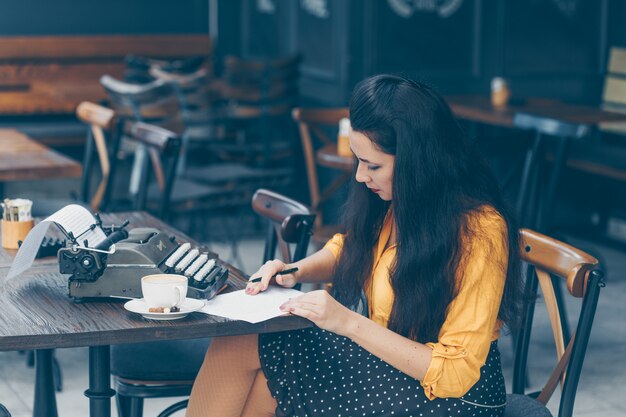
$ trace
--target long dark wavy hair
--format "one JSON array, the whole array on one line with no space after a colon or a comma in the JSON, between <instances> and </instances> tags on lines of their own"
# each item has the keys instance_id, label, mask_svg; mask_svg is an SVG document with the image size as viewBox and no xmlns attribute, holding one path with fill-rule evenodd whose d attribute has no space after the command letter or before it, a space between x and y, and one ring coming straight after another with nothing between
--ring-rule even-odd
<instances>
[{"instance_id":1,"label":"long dark wavy hair","mask_svg":"<svg viewBox=\"0 0 626 417\"><path fill-rule=\"evenodd\" d=\"M402 77L390 75L378 75L363 80L355 87L350 103L350 117L353 129L367 136L381 151L395 156L392 187L392 203L383 201L363 184L352 180L342 222L346 231L343 250L333 275L333 295L345 306L356 307L362 290L372 271L372 255L387 212L391 206L397 227L396 261L389 271L394 300L388 327L395 332L422 343L436 341L450 302L455 298L458 287L455 273L461 260L463 237L481 232L468 224L469 214L485 206L490 206L500 214L507 225L509 248L506 284L498 317L512 327L518 314L521 284L518 229L502 197L495 177L465 135L442 97L427 85Z\"/></svg>"}]
</instances>

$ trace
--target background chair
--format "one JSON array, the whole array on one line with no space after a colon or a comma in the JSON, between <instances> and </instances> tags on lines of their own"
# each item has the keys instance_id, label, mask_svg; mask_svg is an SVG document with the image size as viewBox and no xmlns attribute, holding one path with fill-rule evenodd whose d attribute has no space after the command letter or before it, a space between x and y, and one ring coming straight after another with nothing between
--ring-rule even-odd
<instances>
[{"instance_id":1,"label":"background chair","mask_svg":"<svg viewBox=\"0 0 626 417\"><path fill-rule=\"evenodd\" d=\"M340 119L349 117L349 110L345 108L328 109L296 108L292 114L294 121L298 124L305 163L309 192L310 204L316 216L316 221L314 230L313 241L317 246L323 246L339 229L338 225L324 223L323 206L329 199L350 177L353 173L344 171L325 188L321 191L320 186L315 154L317 149L323 146L336 146L336 135Z\"/></svg>"},{"instance_id":2,"label":"background chair","mask_svg":"<svg viewBox=\"0 0 626 417\"><path fill-rule=\"evenodd\" d=\"M215 123L220 125L216 131L222 132L222 136L210 139L211 146L226 159L243 161L252 166L268 167L277 161L284 161L293 155L295 142L291 126L288 122L290 113L298 100L298 84L300 56L295 55L282 59L244 59L230 55L224 59L222 76L219 88L224 104L220 117L216 118Z\"/></svg>"},{"instance_id":3,"label":"background chair","mask_svg":"<svg viewBox=\"0 0 626 417\"><path fill-rule=\"evenodd\" d=\"M514 365L513 386L513 394L507 396L507 404L504 417L552 416L546 406L560 380L562 385L558 417L570 417L572 414L577 387L594 318L600 290L604 285L601 272L597 269L598 261L590 255L568 245L528 229L521 229L521 257L530 267L526 279L526 301L522 331L517 339ZM542 391L525 395L526 367L538 285L542 292L548 312L555 343L558 363ZM581 300L582 305L575 334L569 339L564 336L560 322L561 318L554 291L554 287L549 275L556 276L565 281L570 295Z\"/></svg>"},{"instance_id":4,"label":"background chair","mask_svg":"<svg viewBox=\"0 0 626 417\"><path fill-rule=\"evenodd\" d=\"M533 131L535 135L532 147L528 150L525 159L520 188L516 205L519 217L524 225L544 232L550 225L550 216L554 196L561 172L567 159L567 151L570 141L583 138L590 133L590 126L582 124L573 124L561 120L548 118L522 113L518 113L514 115L513 123L516 128ZM549 142L554 145L552 157L552 169L545 178L541 178L540 171L546 155L546 146ZM548 183L544 191L540 187L542 183Z\"/></svg>"},{"instance_id":5,"label":"background chair","mask_svg":"<svg viewBox=\"0 0 626 417\"><path fill-rule=\"evenodd\" d=\"M177 167L182 140L179 135L161 127L141 122L127 122L124 125L123 131L129 141L138 143L146 148L148 159L144 159L140 167L139 188L134 198L134 209L138 210L149 209L163 219L168 219L172 214L191 213L207 210L216 204L220 190L210 186L197 183L177 176ZM153 176L155 180L151 182Z\"/></svg>"},{"instance_id":6,"label":"background chair","mask_svg":"<svg viewBox=\"0 0 626 417\"><path fill-rule=\"evenodd\" d=\"M209 55L203 56L195 56L182 59L170 60L156 59L140 55L130 54L123 59L126 65L123 79L127 82L141 84L153 81L156 78L150 73L153 69L157 68L169 73L184 74L188 74L204 68L210 71L210 64L211 58Z\"/></svg>"},{"instance_id":7,"label":"background chair","mask_svg":"<svg viewBox=\"0 0 626 417\"><path fill-rule=\"evenodd\" d=\"M80 198L44 198L35 200L33 206L33 215L39 217L46 217L70 204L81 204L95 211L107 209L110 188L109 179L111 171L110 155L116 151L112 149L115 145L114 118L114 112L110 109L88 102L81 102L76 109L76 117L87 125L84 155L82 165L83 170L81 180ZM97 187L92 196L91 188L93 180L97 180ZM95 169L96 165L99 169Z\"/></svg>"},{"instance_id":8,"label":"background chair","mask_svg":"<svg viewBox=\"0 0 626 417\"><path fill-rule=\"evenodd\" d=\"M142 417L144 398L184 396L189 395L195 378L203 361L210 339L191 340L111 346L111 371L117 393L116 400L120 417ZM263 262L273 258L276 246L280 247L285 262L293 262L305 257L315 215L305 206L280 194L265 190L258 190L252 199L253 209L260 215L270 221L270 227L264 250ZM187 406L187 400L183 400L169 407L158 416L166 417ZM295 245L292 256L289 248L290 244Z\"/></svg>"}]
</instances>

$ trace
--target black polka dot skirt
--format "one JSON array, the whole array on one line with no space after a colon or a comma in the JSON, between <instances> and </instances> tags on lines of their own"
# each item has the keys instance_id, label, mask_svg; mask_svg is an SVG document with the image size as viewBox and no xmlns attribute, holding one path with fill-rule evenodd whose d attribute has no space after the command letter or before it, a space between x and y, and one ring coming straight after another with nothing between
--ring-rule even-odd
<instances>
[{"instance_id":1,"label":"black polka dot skirt","mask_svg":"<svg viewBox=\"0 0 626 417\"><path fill-rule=\"evenodd\" d=\"M277 417L331 416L336 417L371 416L381 417L394 416L428 417L503 416L506 399L504 381L501 370L500 359L497 342L493 342L486 363L482 368L480 380L462 398L438 398L431 401L426 398L419 381L392 367L347 338L315 327L293 331L259 335L259 353L262 366L270 390L278 405L276 412Z\"/></svg>"}]
</instances>

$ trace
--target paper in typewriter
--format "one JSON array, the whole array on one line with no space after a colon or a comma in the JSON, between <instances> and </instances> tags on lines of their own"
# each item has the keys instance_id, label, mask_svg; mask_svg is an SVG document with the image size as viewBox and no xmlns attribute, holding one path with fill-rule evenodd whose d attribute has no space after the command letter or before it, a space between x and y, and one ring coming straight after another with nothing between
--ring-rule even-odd
<instances>
[{"instance_id":1,"label":"paper in typewriter","mask_svg":"<svg viewBox=\"0 0 626 417\"><path fill-rule=\"evenodd\" d=\"M88 229L97 222L94 216L85 208L79 205L72 204L67 206L56 212L39 223L29 232L26 238L20 247L12 264L6 279L10 279L19 275L28 269L33 263L42 241L46 234L51 224L56 224L67 232L71 232L75 236L81 236L77 239L80 246L84 246L85 239L88 243L89 247L95 247L104 240L106 236L102 229L97 227L92 230Z\"/></svg>"},{"instance_id":2,"label":"paper in typewriter","mask_svg":"<svg viewBox=\"0 0 626 417\"><path fill-rule=\"evenodd\" d=\"M248 295L242 290L220 295L206 302L206 305L199 311L209 314L224 317L235 320L241 320L253 323L260 322L286 314L278 308L289 299L303 294L301 291L274 286L270 286L267 290L256 295Z\"/></svg>"}]
</instances>

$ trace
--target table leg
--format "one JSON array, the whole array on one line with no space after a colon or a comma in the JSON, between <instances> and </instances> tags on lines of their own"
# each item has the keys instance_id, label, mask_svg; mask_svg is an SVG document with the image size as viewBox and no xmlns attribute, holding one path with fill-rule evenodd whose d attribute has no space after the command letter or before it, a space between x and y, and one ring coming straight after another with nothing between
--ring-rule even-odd
<instances>
[{"instance_id":1,"label":"table leg","mask_svg":"<svg viewBox=\"0 0 626 417\"><path fill-rule=\"evenodd\" d=\"M115 396L115 392L110 386L110 346L107 345L103 346L89 346L89 388L84 394L89 398L90 404L90 417L110 417L111 413L111 397Z\"/></svg>"},{"instance_id":2,"label":"table leg","mask_svg":"<svg viewBox=\"0 0 626 417\"><path fill-rule=\"evenodd\" d=\"M53 350L49 349L35 351L35 365L36 369L33 417L58 417L53 379L52 362Z\"/></svg>"}]
</instances>

